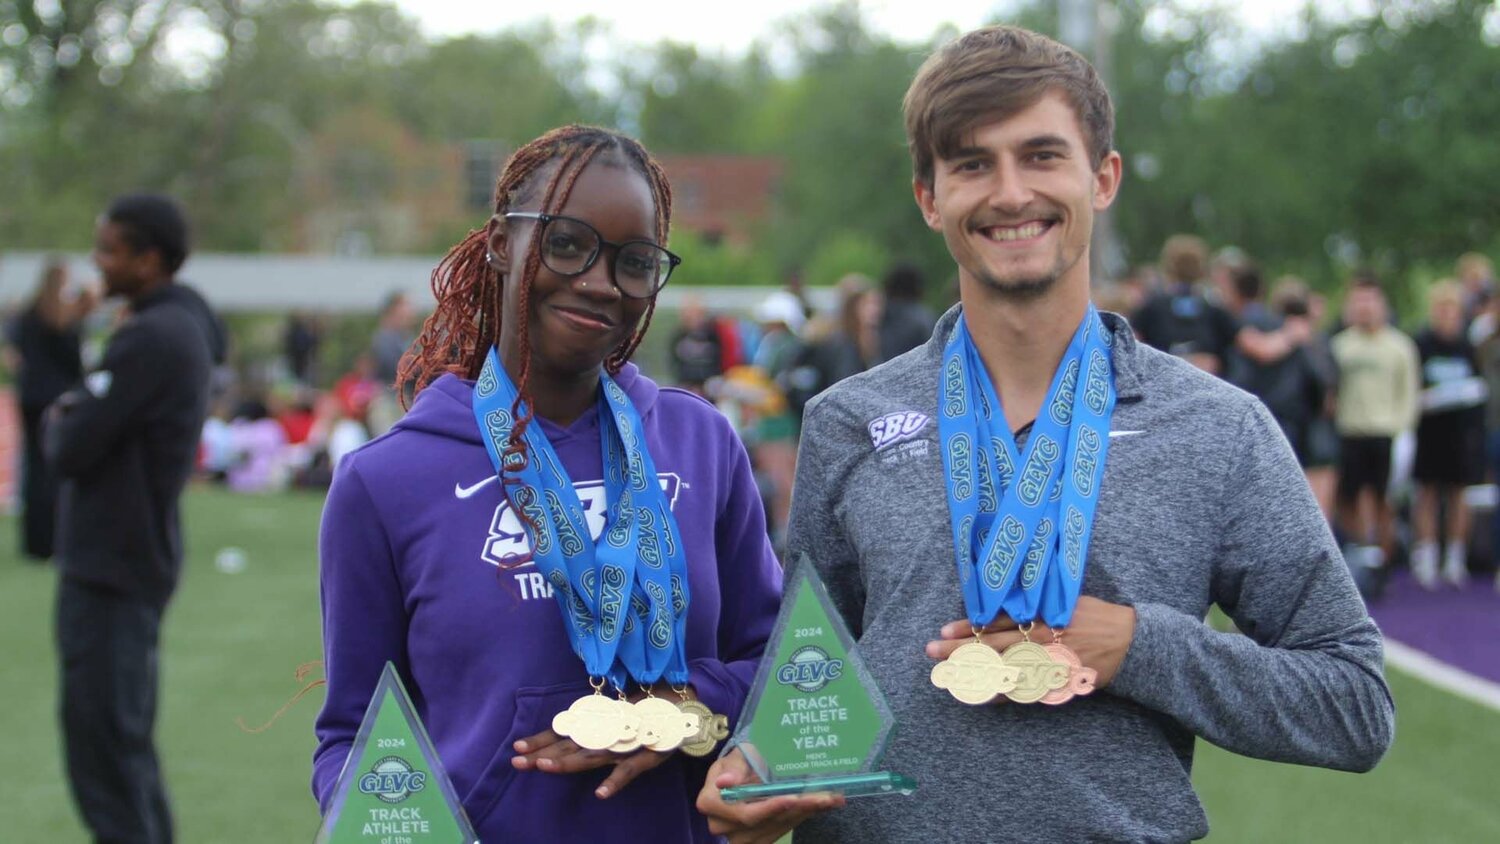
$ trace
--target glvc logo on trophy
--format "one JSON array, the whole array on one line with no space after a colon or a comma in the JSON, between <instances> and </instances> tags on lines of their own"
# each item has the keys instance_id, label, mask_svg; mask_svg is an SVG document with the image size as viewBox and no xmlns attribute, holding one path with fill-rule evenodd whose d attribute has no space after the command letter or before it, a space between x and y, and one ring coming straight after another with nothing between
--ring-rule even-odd
<instances>
[{"instance_id":1,"label":"glvc logo on trophy","mask_svg":"<svg viewBox=\"0 0 1500 844\"><path fill-rule=\"evenodd\" d=\"M874 769L895 721L882 694L869 675L851 637L809 559L803 554L792 568L787 594L740 720L733 744L739 747L762 782L723 789L722 796L728 803L815 791L835 791L849 797L912 793L917 785L907 777Z\"/></svg>"},{"instance_id":2,"label":"glvc logo on trophy","mask_svg":"<svg viewBox=\"0 0 1500 844\"><path fill-rule=\"evenodd\" d=\"M382 801L389 803L400 803L413 793L423 790L427 781L425 772L414 770L410 763L398 756L389 756L378 761L370 772L360 777L358 784L359 791L363 794L372 794Z\"/></svg>"},{"instance_id":3,"label":"glvc logo on trophy","mask_svg":"<svg viewBox=\"0 0 1500 844\"><path fill-rule=\"evenodd\" d=\"M798 650L787 663L778 668L776 677L778 684L794 686L802 691L811 692L819 690L831 680L835 680L842 674L843 660L829 657L823 649L812 644Z\"/></svg>"},{"instance_id":4,"label":"glvc logo on trophy","mask_svg":"<svg viewBox=\"0 0 1500 844\"><path fill-rule=\"evenodd\" d=\"M387 662L335 787L334 796L314 844L477 844L477 839L423 725L419 719L393 665Z\"/></svg>"}]
</instances>

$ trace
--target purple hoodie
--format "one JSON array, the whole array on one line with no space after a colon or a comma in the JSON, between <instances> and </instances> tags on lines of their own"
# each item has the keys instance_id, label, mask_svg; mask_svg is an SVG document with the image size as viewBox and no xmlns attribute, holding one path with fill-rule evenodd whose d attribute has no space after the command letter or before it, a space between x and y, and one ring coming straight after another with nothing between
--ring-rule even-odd
<instances>
[{"instance_id":1,"label":"purple hoodie","mask_svg":"<svg viewBox=\"0 0 1500 844\"><path fill-rule=\"evenodd\" d=\"M395 662L482 843L595 840L678 842L713 840L693 805L710 761L677 754L606 801L593 796L609 768L568 775L514 770L512 742L550 727L552 717L589 689L585 671L568 644L558 604L534 564L503 571L495 563L525 543L519 522L505 503L471 411L472 383L447 375L433 383L392 431L350 454L339 466L323 513L320 546L327 698L317 721L312 790L324 811L385 661ZM704 400L680 390L660 388L628 364L617 379L643 417L648 447L663 479L686 545L692 599L686 644L693 688L713 711L737 718L777 612L782 575L767 538L764 513L744 448L726 419ZM592 409L566 429L538 420L575 483L596 538L602 530L603 486L597 412Z\"/></svg>"}]
</instances>

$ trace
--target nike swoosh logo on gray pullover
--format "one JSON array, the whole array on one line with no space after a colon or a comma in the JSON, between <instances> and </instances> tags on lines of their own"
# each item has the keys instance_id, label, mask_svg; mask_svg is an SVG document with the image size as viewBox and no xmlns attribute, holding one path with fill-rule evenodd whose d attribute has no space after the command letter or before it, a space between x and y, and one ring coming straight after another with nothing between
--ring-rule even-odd
<instances>
[{"instance_id":1,"label":"nike swoosh logo on gray pullover","mask_svg":"<svg viewBox=\"0 0 1500 844\"><path fill-rule=\"evenodd\" d=\"M797 828L797 844L825 842L1183 841L1206 836L1209 826L1190 781L1195 734L1235 752L1264 759L1360 771L1371 768L1391 744L1394 707L1382 673L1382 643L1285 439L1264 406L1252 396L1134 340L1123 318L1103 315L1112 332L1118 399L1111 428L1149 433L1111 440L1083 593L1137 608L1135 641L1110 687L1059 707L1007 704L969 708L931 685L924 647L946 623L966 616L956 571L936 424L927 426L896 452L873 449L869 421L908 410L936 417L941 354L958 315L957 307L942 318L928 344L841 383L808 403L787 542L792 555L806 551L813 559L899 721L880 767L915 778L920 789L912 797L857 801ZM1223 608L1246 634L1215 632L1202 621L1212 603Z\"/></svg>"}]
</instances>

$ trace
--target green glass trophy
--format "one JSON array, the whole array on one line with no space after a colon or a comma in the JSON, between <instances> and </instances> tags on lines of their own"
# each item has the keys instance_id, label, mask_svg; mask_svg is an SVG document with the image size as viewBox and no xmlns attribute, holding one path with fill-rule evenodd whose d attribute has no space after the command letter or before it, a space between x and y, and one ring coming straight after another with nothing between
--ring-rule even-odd
<instances>
[{"instance_id":1,"label":"green glass trophy","mask_svg":"<svg viewBox=\"0 0 1500 844\"><path fill-rule=\"evenodd\" d=\"M477 844L477 838L393 664L387 662L335 787L334 796L314 844Z\"/></svg>"},{"instance_id":2,"label":"green glass trophy","mask_svg":"<svg viewBox=\"0 0 1500 844\"><path fill-rule=\"evenodd\" d=\"M867 670L848 631L806 554L799 556L790 572L788 591L731 744L741 750L762 782L722 789L725 802L755 801L782 795L827 791L850 797L913 793L917 784L906 776L875 770L895 722L886 701Z\"/></svg>"}]
</instances>

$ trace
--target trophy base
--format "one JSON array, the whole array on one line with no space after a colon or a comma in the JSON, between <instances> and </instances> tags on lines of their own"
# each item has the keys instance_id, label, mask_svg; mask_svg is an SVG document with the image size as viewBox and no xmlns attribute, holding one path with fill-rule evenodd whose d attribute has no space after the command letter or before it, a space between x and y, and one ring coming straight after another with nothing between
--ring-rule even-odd
<instances>
[{"instance_id":1,"label":"trophy base","mask_svg":"<svg viewBox=\"0 0 1500 844\"><path fill-rule=\"evenodd\" d=\"M721 790L721 797L726 803L753 802L780 796L819 792L839 793L848 798L888 795L911 795L917 788L916 782L907 777L889 772L808 778L771 783L760 783L729 787Z\"/></svg>"}]
</instances>

